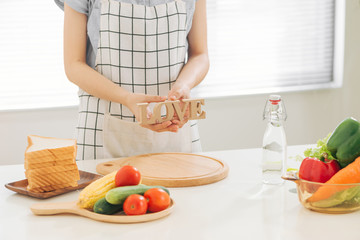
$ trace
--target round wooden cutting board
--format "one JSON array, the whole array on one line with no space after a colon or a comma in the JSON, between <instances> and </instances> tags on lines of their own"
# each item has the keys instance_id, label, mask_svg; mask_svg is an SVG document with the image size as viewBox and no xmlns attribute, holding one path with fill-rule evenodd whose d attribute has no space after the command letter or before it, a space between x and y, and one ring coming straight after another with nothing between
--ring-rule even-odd
<instances>
[{"instance_id":1,"label":"round wooden cutting board","mask_svg":"<svg viewBox=\"0 0 360 240\"><path fill-rule=\"evenodd\" d=\"M213 183L223 179L227 176L229 170L227 164L217 159L205 156L187 153L154 153L150 154L139 155L126 158L118 159L98 164L96 168L97 172L104 175L117 170L124 165L130 165L136 167L140 172L142 176L142 183L148 185L159 185L167 187L182 187L195 186Z\"/></svg>"}]
</instances>

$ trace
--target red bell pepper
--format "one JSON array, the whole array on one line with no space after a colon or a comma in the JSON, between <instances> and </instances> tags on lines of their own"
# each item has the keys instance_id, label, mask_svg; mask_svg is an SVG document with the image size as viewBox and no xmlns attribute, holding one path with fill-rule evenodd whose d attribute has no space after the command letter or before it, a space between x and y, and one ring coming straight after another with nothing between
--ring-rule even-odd
<instances>
[{"instance_id":1,"label":"red bell pepper","mask_svg":"<svg viewBox=\"0 0 360 240\"><path fill-rule=\"evenodd\" d=\"M330 179L336 172L340 170L340 166L336 160L331 160L325 159L325 161L321 161L317 158L307 157L302 162L300 166L299 173L299 177L302 179L310 181L324 183Z\"/></svg>"}]
</instances>

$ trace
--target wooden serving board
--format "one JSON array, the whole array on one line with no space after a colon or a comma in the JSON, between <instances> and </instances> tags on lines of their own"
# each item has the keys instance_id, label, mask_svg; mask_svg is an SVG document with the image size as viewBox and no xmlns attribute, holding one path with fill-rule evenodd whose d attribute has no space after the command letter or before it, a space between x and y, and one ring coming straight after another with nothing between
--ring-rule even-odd
<instances>
[{"instance_id":1,"label":"wooden serving board","mask_svg":"<svg viewBox=\"0 0 360 240\"><path fill-rule=\"evenodd\" d=\"M154 213L149 213L142 215L127 216L122 211L118 214L111 215L99 214L89 210L80 208L77 206L76 201L70 202L46 203L36 203L31 206L31 211L36 215L42 215L42 216L46 215L67 214L65 213L79 215L85 217L98 221L114 223L134 223L145 222L154 220L165 217L170 214L173 210L175 204L172 198L171 200L170 206L166 209L162 211Z\"/></svg>"},{"instance_id":2,"label":"wooden serving board","mask_svg":"<svg viewBox=\"0 0 360 240\"><path fill-rule=\"evenodd\" d=\"M229 169L226 163L220 160L211 157L188 153L154 153L150 154L139 155L126 158L118 159L98 164L95 170L99 173L105 175L114 171L125 165L130 165L136 167L140 172L142 176L142 183L146 185L159 185L167 187L184 187L195 186L213 183L224 179L228 174Z\"/></svg>"},{"instance_id":3,"label":"wooden serving board","mask_svg":"<svg viewBox=\"0 0 360 240\"><path fill-rule=\"evenodd\" d=\"M52 191L39 193L37 192L32 192L27 190L28 182L28 180L26 179L6 184L5 183L5 187L17 193L33 197L35 198L44 199L60 195L65 193L84 188L85 187L94 181L102 177L103 176L95 174L88 172L79 170L80 179L78 182L78 186L74 187L69 187Z\"/></svg>"}]
</instances>

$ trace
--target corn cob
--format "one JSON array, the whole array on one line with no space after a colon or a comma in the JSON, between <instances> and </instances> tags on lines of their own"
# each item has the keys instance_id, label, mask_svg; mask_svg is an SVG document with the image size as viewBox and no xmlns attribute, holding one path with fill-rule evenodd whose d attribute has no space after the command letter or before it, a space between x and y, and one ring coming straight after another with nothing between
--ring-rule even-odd
<instances>
[{"instance_id":1,"label":"corn cob","mask_svg":"<svg viewBox=\"0 0 360 240\"><path fill-rule=\"evenodd\" d=\"M92 209L97 200L101 199L101 198L105 197L106 193L113 188L115 188L115 176L117 172L118 171L113 171L115 172L110 173L95 181L90 184L81 191L79 196L78 203L77 203L80 208Z\"/></svg>"}]
</instances>

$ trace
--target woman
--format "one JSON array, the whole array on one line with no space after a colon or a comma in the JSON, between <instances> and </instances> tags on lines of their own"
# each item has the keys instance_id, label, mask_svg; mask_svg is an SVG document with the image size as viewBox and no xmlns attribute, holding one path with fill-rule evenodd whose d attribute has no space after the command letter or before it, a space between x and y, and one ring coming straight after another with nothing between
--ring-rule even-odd
<instances>
[{"instance_id":1,"label":"woman","mask_svg":"<svg viewBox=\"0 0 360 240\"><path fill-rule=\"evenodd\" d=\"M69 80L79 86L79 120L77 130L78 154L77 159L90 159L114 157L123 157L145 153L170 151L183 152L201 151L196 123L175 120L149 125L139 125L136 121L139 116L137 103L148 102L160 102L167 99L174 100L190 98L190 90L201 82L207 73L209 66L206 31L206 0L119 0L54 0L64 11L64 62L66 74Z\"/></svg>"}]
</instances>

